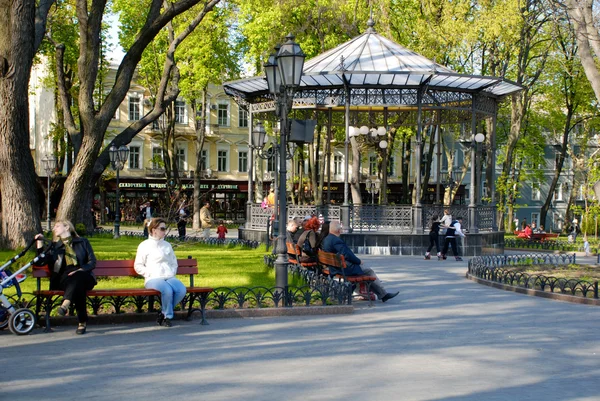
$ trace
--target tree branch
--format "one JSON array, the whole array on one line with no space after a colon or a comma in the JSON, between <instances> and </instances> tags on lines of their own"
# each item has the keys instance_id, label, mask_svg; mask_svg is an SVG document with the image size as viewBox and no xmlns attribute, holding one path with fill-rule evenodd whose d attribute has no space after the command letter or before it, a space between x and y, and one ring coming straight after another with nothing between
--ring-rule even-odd
<instances>
[{"instance_id":1,"label":"tree branch","mask_svg":"<svg viewBox=\"0 0 600 401\"><path fill-rule=\"evenodd\" d=\"M41 0L36 10L35 15L35 26L34 49L34 53L37 53L38 49L42 42L45 34L48 14L51 7L54 4L55 0Z\"/></svg>"}]
</instances>

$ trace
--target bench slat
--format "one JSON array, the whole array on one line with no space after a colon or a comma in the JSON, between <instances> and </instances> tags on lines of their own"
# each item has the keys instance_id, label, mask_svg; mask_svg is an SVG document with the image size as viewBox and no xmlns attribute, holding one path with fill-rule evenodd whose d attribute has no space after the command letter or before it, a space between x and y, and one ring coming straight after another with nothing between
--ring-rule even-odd
<instances>
[{"instance_id":1,"label":"bench slat","mask_svg":"<svg viewBox=\"0 0 600 401\"><path fill-rule=\"evenodd\" d=\"M134 269L134 260L104 260L100 261L97 261L94 271L95 276L100 277L126 277L124 276L140 277ZM178 267L177 274L191 274L193 275L198 274L197 260L193 259L178 259ZM50 277L50 272L48 266L33 266L33 277L38 278L43 278Z\"/></svg>"}]
</instances>

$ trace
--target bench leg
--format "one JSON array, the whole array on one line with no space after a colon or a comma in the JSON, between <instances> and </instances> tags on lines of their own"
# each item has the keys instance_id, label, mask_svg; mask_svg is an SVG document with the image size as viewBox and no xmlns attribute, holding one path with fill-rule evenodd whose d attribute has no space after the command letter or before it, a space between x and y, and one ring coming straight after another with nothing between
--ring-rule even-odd
<instances>
[{"instance_id":1,"label":"bench leg","mask_svg":"<svg viewBox=\"0 0 600 401\"><path fill-rule=\"evenodd\" d=\"M203 293L199 294L190 294L189 304L188 309L188 313L186 317L187 322L192 320L191 314L192 315L194 311L200 311L201 315L201 320L200 325L209 325L205 317L205 312L209 294ZM200 303L200 308L193 308L193 304L196 299L198 299Z\"/></svg>"},{"instance_id":2,"label":"bench leg","mask_svg":"<svg viewBox=\"0 0 600 401\"><path fill-rule=\"evenodd\" d=\"M371 281L366 281L366 287L367 295L369 299L369 307L372 307L374 304L371 295L371 286L373 282Z\"/></svg>"},{"instance_id":3,"label":"bench leg","mask_svg":"<svg viewBox=\"0 0 600 401\"><path fill-rule=\"evenodd\" d=\"M53 331L50 324L50 315L52 308L52 304L53 304L51 295L50 297L46 297L45 308L45 327L44 331L45 333L49 333Z\"/></svg>"}]
</instances>

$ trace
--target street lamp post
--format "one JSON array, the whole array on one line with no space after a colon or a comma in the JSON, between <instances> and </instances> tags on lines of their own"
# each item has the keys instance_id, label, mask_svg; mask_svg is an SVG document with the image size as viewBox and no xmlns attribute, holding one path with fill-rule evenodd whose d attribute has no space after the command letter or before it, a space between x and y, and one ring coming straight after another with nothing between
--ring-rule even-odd
<instances>
[{"instance_id":1,"label":"street lamp post","mask_svg":"<svg viewBox=\"0 0 600 401\"><path fill-rule=\"evenodd\" d=\"M129 153L129 149L126 145L122 145L118 148L113 144L109 149L109 155L112 168L116 171L116 204L115 211L114 234L114 238L116 239L120 237L120 224L121 216L120 209L119 172L123 169L126 162L128 158Z\"/></svg>"},{"instance_id":2,"label":"street lamp post","mask_svg":"<svg viewBox=\"0 0 600 401\"><path fill-rule=\"evenodd\" d=\"M349 128L349 137L355 137L363 143L366 143L380 149L383 154L383 159L382 168L386 171L382 171L383 181L378 178L375 180L368 179L365 181L367 190L372 196L372 200L371 204L374 204L374 198L381 190L380 204L384 204L388 202L384 192L387 190L387 149L388 145L387 138L387 129L383 126L368 128L370 127L364 125L359 128L351 126Z\"/></svg>"},{"instance_id":3,"label":"street lamp post","mask_svg":"<svg viewBox=\"0 0 600 401\"><path fill-rule=\"evenodd\" d=\"M275 262L276 278L276 286L282 288L287 292L288 279L287 272L288 261L285 243L287 212L285 184L287 180L286 175L287 161L285 155L287 151L287 136L289 132L288 121L288 114L292 107L294 91L300 86L304 63L305 55L298 44L294 42L295 37L291 34L286 37L286 41L279 49L276 54L272 54L264 66L268 88L275 101L277 116L280 120L280 152L279 184L281 188L279 192L279 210L278 219L279 226L277 244L277 258Z\"/></svg>"},{"instance_id":4,"label":"street lamp post","mask_svg":"<svg viewBox=\"0 0 600 401\"><path fill-rule=\"evenodd\" d=\"M380 192L381 184L381 179L377 178L373 180L369 178L367 178L366 183L366 187L367 191L371 194L371 204L374 205L375 200L375 196Z\"/></svg>"},{"instance_id":5,"label":"street lamp post","mask_svg":"<svg viewBox=\"0 0 600 401\"><path fill-rule=\"evenodd\" d=\"M57 161L56 157L47 155L42 159L43 167L47 175L47 230L51 232L51 208L50 199L51 189L50 187L52 175L54 174L57 165Z\"/></svg>"}]
</instances>

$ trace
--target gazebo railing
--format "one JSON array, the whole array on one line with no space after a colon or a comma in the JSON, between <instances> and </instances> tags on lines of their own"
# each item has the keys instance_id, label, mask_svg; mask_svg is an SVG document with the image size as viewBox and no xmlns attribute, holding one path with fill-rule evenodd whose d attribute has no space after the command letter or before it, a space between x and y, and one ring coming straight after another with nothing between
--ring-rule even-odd
<instances>
[{"instance_id":1,"label":"gazebo railing","mask_svg":"<svg viewBox=\"0 0 600 401\"><path fill-rule=\"evenodd\" d=\"M414 207L409 205L388 206L384 205L349 205L349 228L354 232L386 232L409 233L413 232L413 217ZM425 233L429 232L432 217L437 216L439 220L443 215L443 210L448 209L454 219L463 217L463 229L471 230L469 207L465 205L442 206L438 205L423 205L421 210L422 228ZM337 205L324 205L320 206L308 205L287 205L287 220L295 216L302 218L308 215L322 216L325 221L342 220L342 207ZM274 207L263 208L259 203L250 205L250 215L247 219L246 228L254 230L265 230L274 213ZM479 231L488 232L493 231L495 214L495 206L477 206L475 210Z\"/></svg>"},{"instance_id":2,"label":"gazebo railing","mask_svg":"<svg viewBox=\"0 0 600 401\"><path fill-rule=\"evenodd\" d=\"M410 233L412 230L412 218L413 214L411 206L391 206L369 205L352 205L350 208L350 228L355 232L389 231L396 232L403 232Z\"/></svg>"},{"instance_id":3,"label":"gazebo railing","mask_svg":"<svg viewBox=\"0 0 600 401\"><path fill-rule=\"evenodd\" d=\"M268 207L264 208L259 204L252 204L250 208L250 216L247 217L247 223L246 228L254 230L266 230L268 224L270 219L274 213L274 207Z\"/></svg>"}]
</instances>

